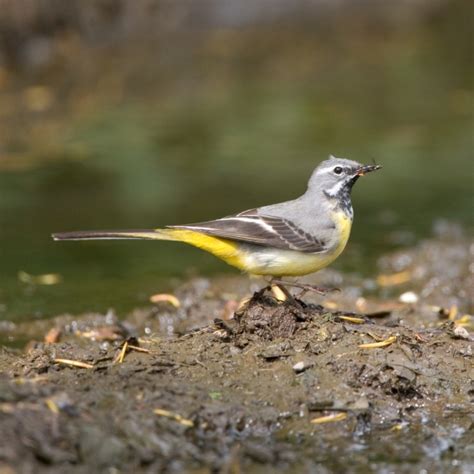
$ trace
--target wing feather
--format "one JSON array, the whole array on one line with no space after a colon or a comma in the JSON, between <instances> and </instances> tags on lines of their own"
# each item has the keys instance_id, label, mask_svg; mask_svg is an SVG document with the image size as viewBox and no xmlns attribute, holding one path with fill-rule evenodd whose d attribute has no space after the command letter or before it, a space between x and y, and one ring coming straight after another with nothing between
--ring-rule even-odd
<instances>
[{"instance_id":1,"label":"wing feather","mask_svg":"<svg viewBox=\"0 0 474 474\"><path fill-rule=\"evenodd\" d=\"M254 209L212 221L186 225L167 226L170 228L193 230L209 235L287 250L293 250L310 253L321 252L326 250L325 242L305 231L289 220L281 217L260 214Z\"/></svg>"}]
</instances>

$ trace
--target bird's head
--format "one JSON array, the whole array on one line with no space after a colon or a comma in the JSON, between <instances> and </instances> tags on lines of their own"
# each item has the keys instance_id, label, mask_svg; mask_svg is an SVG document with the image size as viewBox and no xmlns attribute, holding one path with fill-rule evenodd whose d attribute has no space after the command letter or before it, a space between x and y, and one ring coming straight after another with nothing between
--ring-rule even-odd
<instances>
[{"instance_id":1,"label":"bird's head","mask_svg":"<svg viewBox=\"0 0 474 474\"><path fill-rule=\"evenodd\" d=\"M354 161L342 158L337 158L331 155L328 159L322 162L314 171L309 181L308 186L308 191L318 190L322 191L327 197L334 198L349 194L352 187L359 177L363 176L367 173L380 169L381 165L364 165Z\"/></svg>"}]
</instances>

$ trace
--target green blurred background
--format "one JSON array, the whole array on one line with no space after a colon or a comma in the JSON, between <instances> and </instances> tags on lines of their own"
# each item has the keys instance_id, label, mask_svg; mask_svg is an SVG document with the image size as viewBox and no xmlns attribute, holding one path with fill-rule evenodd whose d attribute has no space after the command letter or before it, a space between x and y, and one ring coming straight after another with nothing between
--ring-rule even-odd
<instances>
[{"instance_id":1,"label":"green blurred background","mask_svg":"<svg viewBox=\"0 0 474 474\"><path fill-rule=\"evenodd\" d=\"M145 242L52 243L51 232L82 229L143 228L210 219L252 207L285 200L301 193L313 168L330 153L364 162L378 161L385 169L361 181L354 190L355 223L351 243L334 268L373 275L377 258L384 252L429 237L434 222L443 217L472 231L473 143L473 113L472 3L468 0L400 2L354 1L243 1L229 0L183 1L137 0L82 2L5 0L0 17L0 319L20 320L113 307L121 314L145 302L151 293L172 289L177 279L192 274L208 275L235 271L208 255L180 244ZM32 274L59 273L64 280L55 286L28 285L18 280L19 270Z\"/></svg>"}]
</instances>

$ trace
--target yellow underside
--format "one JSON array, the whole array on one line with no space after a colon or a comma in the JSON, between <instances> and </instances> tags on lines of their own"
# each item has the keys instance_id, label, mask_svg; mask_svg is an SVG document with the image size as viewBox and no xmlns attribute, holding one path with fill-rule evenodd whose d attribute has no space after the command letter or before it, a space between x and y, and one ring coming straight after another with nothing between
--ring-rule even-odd
<instances>
[{"instance_id":1,"label":"yellow underside","mask_svg":"<svg viewBox=\"0 0 474 474\"><path fill-rule=\"evenodd\" d=\"M246 270L243 255L245 253L240 250L241 245L234 241L217 237L210 236L196 231L176 229L157 229L157 231L169 237L169 240L173 240L183 242L189 244L206 251L218 257L227 263L242 270Z\"/></svg>"},{"instance_id":2,"label":"yellow underside","mask_svg":"<svg viewBox=\"0 0 474 474\"><path fill-rule=\"evenodd\" d=\"M179 241L189 244L213 254L227 263L239 269L252 274L278 276L298 276L315 272L325 267L334 261L344 249L348 240L351 229L351 220L341 211L333 213L333 217L339 237L339 244L329 251L314 254L273 248L266 248L262 246L253 246L249 251L249 246L227 239L211 236L191 230L171 229L157 229L156 239Z\"/></svg>"}]
</instances>

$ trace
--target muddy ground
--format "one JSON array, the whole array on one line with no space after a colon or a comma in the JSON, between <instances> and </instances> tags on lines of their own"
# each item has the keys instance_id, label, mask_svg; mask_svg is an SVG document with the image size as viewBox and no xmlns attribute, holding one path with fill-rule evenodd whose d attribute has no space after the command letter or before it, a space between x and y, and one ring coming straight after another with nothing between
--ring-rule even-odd
<instances>
[{"instance_id":1,"label":"muddy ground","mask_svg":"<svg viewBox=\"0 0 474 474\"><path fill-rule=\"evenodd\" d=\"M464 237L451 235L449 239L438 238L422 243L415 248L382 258L376 280L325 271L312 282L342 287L344 291L321 296L309 293L294 301L280 301L273 292L259 292L249 301L241 301L249 291L249 281L242 277L190 281L176 292L179 303L165 295L155 298L165 300L119 320L113 315L60 316L52 320L9 327L13 337L32 339L23 351L4 347L0 353L0 473L73 472L194 472L198 473L335 472L430 472L470 473L474 471L473 356L472 319L472 257L474 245Z\"/></svg>"}]
</instances>

